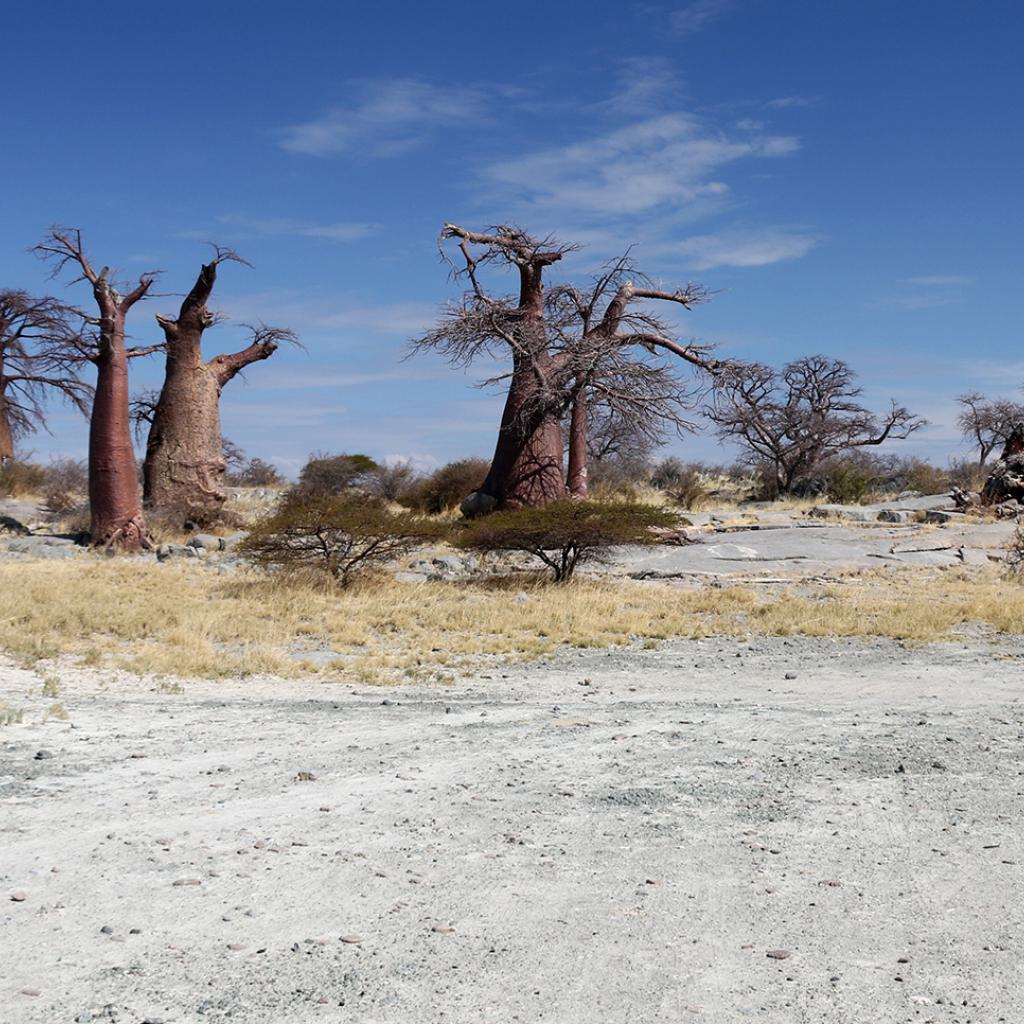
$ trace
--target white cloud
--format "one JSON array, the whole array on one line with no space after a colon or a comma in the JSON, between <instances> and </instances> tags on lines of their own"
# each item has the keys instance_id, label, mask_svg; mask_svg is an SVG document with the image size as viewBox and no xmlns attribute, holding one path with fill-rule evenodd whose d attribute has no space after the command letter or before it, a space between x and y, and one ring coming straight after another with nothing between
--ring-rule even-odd
<instances>
[{"instance_id":1,"label":"white cloud","mask_svg":"<svg viewBox=\"0 0 1024 1024\"><path fill-rule=\"evenodd\" d=\"M217 218L219 223L255 235L267 237L284 236L319 238L342 242L353 241L371 236L379 230L378 225L368 223L348 222L320 223L290 218L252 218L239 215L224 215Z\"/></svg>"},{"instance_id":2,"label":"white cloud","mask_svg":"<svg viewBox=\"0 0 1024 1024\"><path fill-rule=\"evenodd\" d=\"M489 165L483 171L486 181L505 190L507 199L516 199L533 209L576 211L598 217L618 217L650 212L660 208L678 209L699 200L721 200L729 191L728 185L716 177L717 171L738 160L751 157L772 158L788 155L799 149L799 141L791 136L767 135L733 138L710 128L688 113L668 113L649 117L581 142L545 149Z\"/></svg>"},{"instance_id":3,"label":"white cloud","mask_svg":"<svg viewBox=\"0 0 1024 1024\"><path fill-rule=\"evenodd\" d=\"M480 121L484 116L489 97L484 89L468 85L453 87L440 86L416 79L390 79L386 80L362 80L351 83L349 101L334 107L318 118L290 126L283 133L280 146L291 152L317 156L354 152L361 156L383 157L397 155L423 143L437 130Z\"/></svg>"},{"instance_id":4,"label":"white cloud","mask_svg":"<svg viewBox=\"0 0 1024 1024\"><path fill-rule=\"evenodd\" d=\"M732 231L691 237L671 246L675 253L686 259L691 267L697 270L706 270L721 267L747 268L764 266L801 257L817 244L819 238L807 232L777 228L750 232Z\"/></svg>"},{"instance_id":5,"label":"white cloud","mask_svg":"<svg viewBox=\"0 0 1024 1024\"><path fill-rule=\"evenodd\" d=\"M737 0L696 0L670 14L670 27L677 35L688 36L701 31L737 7Z\"/></svg>"},{"instance_id":6,"label":"white cloud","mask_svg":"<svg viewBox=\"0 0 1024 1024\"><path fill-rule=\"evenodd\" d=\"M666 58L649 56L624 58L621 62L616 89L610 98L599 104L599 108L613 114L634 117L664 109L666 105L678 99L682 92L681 82L672 62Z\"/></svg>"},{"instance_id":7,"label":"white cloud","mask_svg":"<svg viewBox=\"0 0 1024 1024\"><path fill-rule=\"evenodd\" d=\"M392 336L404 339L429 327L438 318L437 304L409 301L373 305L353 303L348 295L324 297L298 290L272 290L267 292L232 296L227 303L229 317L239 323L262 319L268 322L286 324L302 333L335 331L360 332Z\"/></svg>"},{"instance_id":8,"label":"white cloud","mask_svg":"<svg viewBox=\"0 0 1024 1024\"><path fill-rule=\"evenodd\" d=\"M819 101L818 97L795 94L787 96L776 98L766 102L763 106L767 109L782 109L803 108L813 106Z\"/></svg>"}]
</instances>

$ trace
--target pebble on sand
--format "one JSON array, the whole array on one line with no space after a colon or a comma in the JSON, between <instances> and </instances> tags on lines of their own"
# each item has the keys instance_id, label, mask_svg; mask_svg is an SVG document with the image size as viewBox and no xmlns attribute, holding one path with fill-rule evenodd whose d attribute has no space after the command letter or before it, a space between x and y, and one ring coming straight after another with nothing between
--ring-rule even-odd
<instances>
[{"instance_id":1,"label":"pebble on sand","mask_svg":"<svg viewBox=\"0 0 1024 1024\"><path fill-rule=\"evenodd\" d=\"M784 949L771 949L766 952L766 957L777 960L782 960L790 958L792 955L791 951Z\"/></svg>"}]
</instances>

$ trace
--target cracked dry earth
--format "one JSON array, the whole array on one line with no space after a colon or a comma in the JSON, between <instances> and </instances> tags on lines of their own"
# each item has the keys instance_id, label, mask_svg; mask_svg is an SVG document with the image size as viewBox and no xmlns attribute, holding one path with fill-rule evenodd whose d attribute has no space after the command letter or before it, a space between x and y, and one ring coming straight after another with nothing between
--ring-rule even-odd
<instances>
[{"instance_id":1,"label":"cracked dry earth","mask_svg":"<svg viewBox=\"0 0 1024 1024\"><path fill-rule=\"evenodd\" d=\"M128 677L66 672L60 697L70 719L47 719L38 676L0 667L0 700L24 709L23 720L0 730L0 1018L7 1024L78 1022L555 1022L707 1022L764 1024L1024 1021L1024 879L1021 642L951 644L909 649L887 642L808 640L704 640L634 651L567 653L539 665L496 668L447 688L387 689L265 680L188 684L177 694Z\"/></svg>"}]
</instances>

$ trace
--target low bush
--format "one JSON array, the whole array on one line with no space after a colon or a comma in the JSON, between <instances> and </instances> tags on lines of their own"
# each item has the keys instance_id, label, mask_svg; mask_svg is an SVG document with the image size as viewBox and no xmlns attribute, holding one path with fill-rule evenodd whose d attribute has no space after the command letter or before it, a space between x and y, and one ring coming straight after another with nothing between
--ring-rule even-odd
<instances>
[{"instance_id":1,"label":"low bush","mask_svg":"<svg viewBox=\"0 0 1024 1024\"><path fill-rule=\"evenodd\" d=\"M707 501L709 494L704 469L700 464L692 463L683 465L672 481L662 488L671 500L680 507L686 510L696 510Z\"/></svg>"},{"instance_id":2,"label":"low bush","mask_svg":"<svg viewBox=\"0 0 1024 1024\"><path fill-rule=\"evenodd\" d=\"M490 465L486 459L472 457L449 463L424 478L402 501L410 507L431 514L439 514L458 507L462 499L478 489L486 478Z\"/></svg>"},{"instance_id":3,"label":"low bush","mask_svg":"<svg viewBox=\"0 0 1024 1024\"><path fill-rule=\"evenodd\" d=\"M890 457L884 474L886 490L898 492L913 491L927 495L944 493L950 490L952 483L950 470L935 466L920 457Z\"/></svg>"},{"instance_id":4,"label":"low bush","mask_svg":"<svg viewBox=\"0 0 1024 1024\"><path fill-rule=\"evenodd\" d=\"M300 473L295 492L308 496L319 496L338 495L351 488L363 485L380 468L376 462L365 454L339 454L335 455L319 452L312 454Z\"/></svg>"},{"instance_id":5,"label":"low bush","mask_svg":"<svg viewBox=\"0 0 1024 1024\"><path fill-rule=\"evenodd\" d=\"M230 469L225 475L225 482L228 486L241 487L271 487L284 485L287 481L275 466L257 457L253 457L234 468Z\"/></svg>"},{"instance_id":6,"label":"low bush","mask_svg":"<svg viewBox=\"0 0 1024 1024\"><path fill-rule=\"evenodd\" d=\"M45 482L45 468L36 464L11 459L0 468L0 495L15 498L32 496L42 493Z\"/></svg>"},{"instance_id":7,"label":"low bush","mask_svg":"<svg viewBox=\"0 0 1024 1024\"><path fill-rule=\"evenodd\" d=\"M983 489L991 471L991 467L987 465L980 465L974 459L951 459L949 473L950 485L968 492L979 492Z\"/></svg>"},{"instance_id":8,"label":"low bush","mask_svg":"<svg viewBox=\"0 0 1024 1024\"><path fill-rule=\"evenodd\" d=\"M611 548L622 545L652 545L661 541L655 530L671 528L677 524L677 516L665 509L649 505L564 501L537 508L523 508L497 512L469 522L453 539L457 547L489 553L514 551L530 553L552 570L556 583L569 580L578 566L587 562L605 561Z\"/></svg>"},{"instance_id":9,"label":"low bush","mask_svg":"<svg viewBox=\"0 0 1024 1024\"><path fill-rule=\"evenodd\" d=\"M588 484L591 491L628 493L636 491L650 482L651 467L646 458L629 455L617 455L601 459L590 459L588 466Z\"/></svg>"},{"instance_id":10,"label":"low bush","mask_svg":"<svg viewBox=\"0 0 1024 1024\"><path fill-rule=\"evenodd\" d=\"M420 481L418 474L409 460L381 464L368 477L365 484L367 490L372 494L388 501L407 504Z\"/></svg>"},{"instance_id":11,"label":"low bush","mask_svg":"<svg viewBox=\"0 0 1024 1024\"><path fill-rule=\"evenodd\" d=\"M293 492L274 514L258 522L240 547L256 564L290 573L324 575L344 585L349 583L357 574L398 558L420 543L442 539L447 531L444 526L408 512L396 513L389 511L380 500L361 494L329 495L306 495Z\"/></svg>"},{"instance_id":12,"label":"low bush","mask_svg":"<svg viewBox=\"0 0 1024 1024\"><path fill-rule=\"evenodd\" d=\"M859 504L868 500L883 478L884 470L877 459L865 454L855 454L835 459L822 467L821 476L825 483L828 497L834 502L842 504Z\"/></svg>"},{"instance_id":13,"label":"low bush","mask_svg":"<svg viewBox=\"0 0 1024 1024\"><path fill-rule=\"evenodd\" d=\"M80 505L87 499L88 489L88 467L84 461L67 458L55 460L44 468L43 494L45 507L48 511L59 516L64 515Z\"/></svg>"}]
</instances>

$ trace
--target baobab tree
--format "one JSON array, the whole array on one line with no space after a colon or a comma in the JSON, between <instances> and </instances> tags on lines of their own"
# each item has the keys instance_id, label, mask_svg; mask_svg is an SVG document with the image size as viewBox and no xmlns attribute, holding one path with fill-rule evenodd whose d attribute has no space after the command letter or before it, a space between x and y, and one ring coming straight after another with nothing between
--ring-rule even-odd
<instances>
[{"instance_id":1,"label":"baobab tree","mask_svg":"<svg viewBox=\"0 0 1024 1024\"><path fill-rule=\"evenodd\" d=\"M68 401L83 413L87 413L90 389L77 375L76 360L71 356L73 340L77 338L81 323L74 310L50 296L34 297L21 290L1 290L0 295L0 466L14 458L14 442L22 436L46 427L44 403L48 395L54 394Z\"/></svg>"},{"instance_id":2,"label":"baobab tree","mask_svg":"<svg viewBox=\"0 0 1024 1024\"><path fill-rule=\"evenodd\" d=\"M556 324L572 324L565 346L571 378L568 395L570 404L568 475L569 494L584 499L588 492L588 464L594 426L626 423L636 440L652 446L660 442L669 426L682 433L694 427L682 414L692 406L701 388L680 378L674 365L649 358L665 351L702 372L705 384L726 371L739 375L740 365L710 358L709 346L676 341L667 322L648 306L636 305L639 299L675 303L688 310L709 297L706 288L691 283L672 292L659 289L636 268L629 252L608 264L585 291L566 284L553 291L553 305L565 307L567 313L554 318Z\"/></svg>"},{"instance_id":3,"label":"baobab tree","mask_svg":"<svg viewBox=\"0 0 1024 1024\"><path fill-rule=\"evenodd\" d=\"M456 365L466 365L479 356L511 355L511 369L483 383L507 383L507 393L491 467L477 491L463 505L472 514L492 508L540 505L566 497L561 420L573 405L575 426L570 426L570 439L585 438L588 395L592 393L651 419L668 412L683 390L669 369L644 357L665 351L702 370L714 372L720 364L707 358L706 348L683 344L671 337L665 324L636 304L647 299L668 302L688 308L705 296L703 290L692 286L674 291L658 290L634 270L628 255L608 267L585 293L564 285L545 293L544 271L576 248L547 238L535 239L517 227L499 226L484 234L447 223L441 233L440 248L446 240L456 241L463 261L452 275L469 282L469 290L446 310L436 328L413 342L413 349L438 351ZM479 271L488 264L515 268L519 279L518 297L495 296L483 289ZM585 444L570 443L570 462L575 480L585 479Z\"/></svg>"},{"instance_id":4,"label":"baobab tree","mask_svg":"<svg viewBox=\"0 0 1024 1024\"><path fill-rule=\"evenodd\" d=\"M969 439L977 446L980 466L984 467L990 455L1001 445L1005 445L1016 429L1024 428L1024 404L1004 399L986 399L984 395L975 392L959 396L957 400L962 409L957 418L957 424L963 436Z\"/></svg>"},{"instance_id":5,"label":"baobab tree","mask_svg":"<svg viewBox=\"0 0 1024 1024\"><path fill-rule=\"evenodd\" d=\"M229 261L245 263L235 252L215 245L214 258L202 267L194 285L182 302L177 317L155 316L165 336L166 368L162 389L152 407L143 475L145 507L200 524L216 520L226 498L223 488L225 465L219 403L224 385L250 364L271 357L282 341L296 341L293 331L261 325L248 327L250 337L248 345L239 351L205 360L202 351L203 333L220 319L208 306L220 264Z\"/></svg>"},{"instance_id":6,"label":"baobab tree","mask_svg":"<svg viewBox=\"0 0 1024 1024\"><path fill-rule=\"evenodd\" d=\"M878 417L857 401L863 390L855 384L855 372L842 360L817 355L793 360L780 371L762 364L746 365L741 373L724 373L716 384L713 402L705 412L717 427L720 438L740 445L748 464L766 464L772 471L776 493L789 494L796 483L818 470L828 459L852 450L881 445L888 440L905 439L927 423L893 400L887 413Z\"/></svg>"},{"instance_id":7,"label":"baobab tree","mask_svg":"<svg viewBox=\"0 0 1024 1024\"><path fill-rule=\"evenodd\" d=\"M130 426L128 369L129 359L157 351L161 346L127 347L125 321L132 307L147 296L157 275L154 271L141 274L133 287L122 295L105 266L97 273L85 254L79 229L57 227L34 250L52 263L54 277L71 265L79 272L73 283L84 280L91 286L99 316L80 315L92 329L67 339L66 357L94 364L97 373L90 419L89 450L89 496L91 516L91 543L110 551L132 551L151 546L143 514Z\"/></svg>"}]
</instances>

